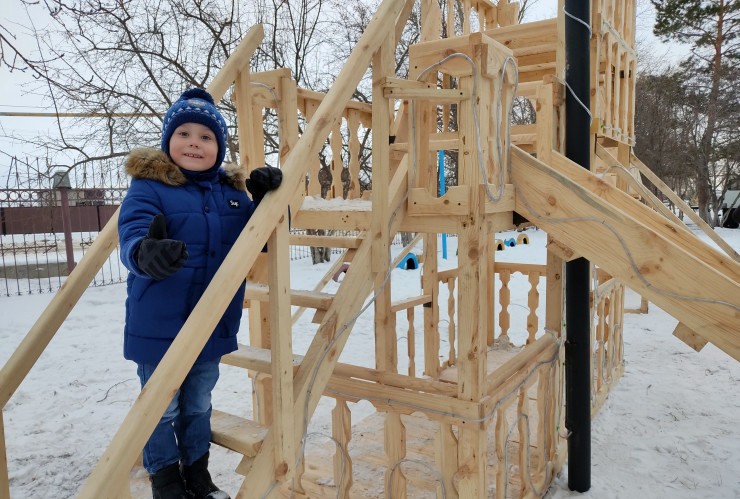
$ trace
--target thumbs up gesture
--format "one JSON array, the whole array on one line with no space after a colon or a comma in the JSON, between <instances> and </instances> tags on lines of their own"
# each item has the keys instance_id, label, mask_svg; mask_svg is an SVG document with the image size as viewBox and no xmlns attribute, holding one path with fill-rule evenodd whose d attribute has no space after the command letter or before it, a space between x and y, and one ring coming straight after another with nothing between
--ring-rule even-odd
<instances>
[{"instance_id":1,"label":"thumbs up gesture","mask_svg":"<svg viewBox=\"0 0 740 499\"><path fill-rule=\"evenodd\" d=\"M140 270L156 280L161 280L173 274L180 269L188 258L188 253L184 242L167 238L166 221L164 215L160 213L155 216L150 225L147 235L142 241L138 250L137 262Z\"/></svg>"}]
</instances>

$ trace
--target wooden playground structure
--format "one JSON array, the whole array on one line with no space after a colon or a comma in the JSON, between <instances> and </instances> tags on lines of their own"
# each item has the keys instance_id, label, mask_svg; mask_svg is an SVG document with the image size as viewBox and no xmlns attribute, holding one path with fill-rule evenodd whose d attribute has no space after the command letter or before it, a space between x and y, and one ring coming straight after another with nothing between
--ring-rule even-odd
<instances>
[{"instance_id":1,"label":"wooden playground structure","mask_svg":"<svg viewBox=\"0 0 740 499\"><path fill-rule=\"evenodd\" d=\"M596 413L623 370L622 333L625 285L679 319L676 335L698 350L709 341L740 361L740 266L737 253L707 228L725 254L704 244L641 183L640 174L666 188L634 154L635 0L593 1L591 48L592 172L564 157L564 17L518 25L518 3L487 0L452 2L446 11L430 0L421 0L421 41L410 48L407 80L394 74L396 43L415 1L385 0L327 94L298 89L288 69L251 73L248 60L263 38L261 25L252 28L208 88L218 102L230 88L237 107L240 160L248 169L263 165L262 118L265 107L277 112L284 184L263 201L79 493L82 498L131 497L129 475L146 440L193 363L234 292L247 275L250 344L223 358L224 363L245 368L252 378L255 413L250 421L213 409L213 442L244 455L236 471L245 478L237 497L393 497L501 498L543 496L566 458L563 397L564 315L564 262L583 256L595 266L590 306L592 313L592 414ZM115 215L0 373L0 401L4 407L117 243ZM513 228L514 211L549 234L545 265L496 262L495 233ZM390 242L399 230L418 234L402 255L423 241L421 295L397 300L392 294ZM345 248L344 254L313 290L292 289L288 253L290 244ZM358 315L371 296L375 320L374 367L345 364L337 361ZM307 424L321 397L333 398L330 445L305 447ZM293 354L291 305L314 310L315 335L305 355ZM440 150L457 152L458 183L439 196L436 154ZM314 199L320 193L318 151L327 141L332 152L331 187L325 198L346 198L340 204ZM372 192L360 193L360 135L366 129L372 133ZM527 304L526 345L508 349L511 324L509 304ZM438 234L458 235L458 268L438 270ZM536 111L536 123L509 127L510 106L516 97L529 99ZM289 235L287 206L291 206L293 228L353 231L356 236ZM353 92L368 68L372 70L372 105L351 100ZM10 498L3 426L0 420L0 499ZM341 265L352 261L335 295L320 290ZM508 282L519 273L531 284L526 297L512 297ZM354 425L352 405L368 400L378 412ZM688 216L696 216L674 193L666 192ZM414 317L423 317L423 331L414 331ZM398 349L398 337L406 337L407 352ZM544 279L545 298L541 300L537 285ZM440 349L443 330L450 349Z\"/></svg>"}]
</instances>

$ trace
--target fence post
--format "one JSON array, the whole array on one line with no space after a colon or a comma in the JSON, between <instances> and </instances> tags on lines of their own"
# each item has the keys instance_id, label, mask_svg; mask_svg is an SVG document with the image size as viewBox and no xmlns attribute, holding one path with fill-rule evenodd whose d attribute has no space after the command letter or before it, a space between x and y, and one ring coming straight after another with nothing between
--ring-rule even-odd
<instances>
[{"instance_id":1,"label":"fence post","mask_svg":"<svg viewBox=\"0 0 740 499\"><path fill-rule=\"evenodd\" d=\"M73 244L71 232L71 218L69 206L69 192L71 186L67 172L55 172L53 179L53 187L60 192L61 201L63 228L64 232L68 274L72 272L76 265L74 259Z\"/></svg>"}]
</instances>

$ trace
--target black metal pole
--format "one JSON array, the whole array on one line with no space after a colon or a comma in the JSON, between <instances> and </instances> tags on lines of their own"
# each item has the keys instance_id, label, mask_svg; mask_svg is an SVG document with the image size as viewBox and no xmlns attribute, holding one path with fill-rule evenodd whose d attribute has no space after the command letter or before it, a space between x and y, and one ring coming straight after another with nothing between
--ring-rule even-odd
<instances>
[{"instance_id":1,"label":"black metal pole","mask_svg":"<svg viewBox=\"0 0 740 499\"><path fill-rule=\"evenodd\" d=\"M568 487L579 492L589 491L591 484L591 361L590 331L591 327L590 304L590 266L588 260L579 258L566 264L566 341L565 345L566 409L565 421L568 432ZM565 78L570 90L566 90L566 108L565 112L566 128L565 152L567 157L585 168L590 169L590 115L584 107L590 105L590 23L589 0L565 0L565 42L566 64Z\"/></svg>"}]
</instances>

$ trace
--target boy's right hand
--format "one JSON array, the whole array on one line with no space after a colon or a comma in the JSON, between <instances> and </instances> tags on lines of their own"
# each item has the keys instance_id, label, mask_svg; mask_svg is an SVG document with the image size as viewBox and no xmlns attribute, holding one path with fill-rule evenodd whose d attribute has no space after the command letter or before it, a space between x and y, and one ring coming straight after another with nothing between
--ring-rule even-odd
<instances>
[{"instance_id":1,"label":"boy's right hand","mask_svg":"<svg viewBox=\"0 0 740 499\"><path fill-rule=\"evenodd\" d=\"M138 250L137 262L140 270L156 280L161 280L173 274L180 269L188 258L188 254L185 243L179 240L167 239L166 221L164 215L160 213L155 216L150 225L147 235L142 241Z\"/></svg>"}]
</instances>

